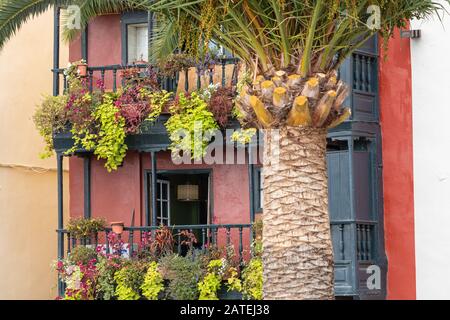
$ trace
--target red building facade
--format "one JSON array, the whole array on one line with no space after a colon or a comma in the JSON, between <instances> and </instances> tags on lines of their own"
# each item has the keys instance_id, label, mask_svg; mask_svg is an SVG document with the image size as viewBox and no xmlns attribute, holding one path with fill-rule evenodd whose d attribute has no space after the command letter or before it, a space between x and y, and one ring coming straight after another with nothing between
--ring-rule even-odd
<instances>
[{"instance_id":1,"label":"red building facade","mask_svg":"<svg viewBox=\"0 0 450 320\"><path fill-rule=\"evenodd\" d=\"M340 296L360 298L414 299L415 295L414 227L412 178L412 156L411 81L409 53L409 40L397 36L390 41L386 59L379 58L376 52L361 53L366 64L375 63L377 80L367 78L367 88L372 82L378 86L369 94L360 88L353 90L365 97L373 97L374 119L366 115L360 119L357 109L347 126L330 134L330 161L340 149L345 157L350 154L350 167L354 158L352 153L354 144L373 151L370 173L367 181L350 173L348 193L355 192L355 203L360 203L362 198L375 195L370 201L375 212L369 224L364 224L365 219L354 217L354 223L343 219L336 219L334 230L337 238L341 229L343 239L348 222L350 247L341 250L346 257L337 262L336 284L342 287ZM261 211L259 166L250 164L220 165L195 164L189 165L175 165L172 161L168 150L154 150L150 152L129 151L123 164L116 172L108 173L101 162L92 157L70 157L70 216L83 216L104 217L109 221L124 221L126 225L144 226L150 224L152 207L151 190L154 184L161 188L167 185L170 202L171 225L212 225L251 224ZM101 16L93 20L84 34L70 44L70 61L76 61L85 58L91 67L129 64L129 25L140 25L148 18L146 13L127 14ZM367 277L366 270L370 264L379 264L383 273L382 288L372 295L360 286ZM200 185L200 202L194 205L176 201L176 186L193 182ZM378 259L360 257L359 239L366 236L374 240L373 249ZM370 70L353 63L347 79L356 82L355 70ZM104 73L106 87L111 88L114 80L112 72ZM250 234L244 231L242 238L244 247L249 248ZM331 211L348 210L343 205L345 201L333 206ZM152 178L152 166L157 169L156 185ZM164 201L162 194L156 210L160 211ZM238 230L234 230L232 242L236 242ZM335 244L335 255L339 256L339 244ZM382 181L378 181L377 172L382 172ZM226 232L218 236L226 242ZM98 71L93 77L100 78Z\"/></svg>"}]
</instances>

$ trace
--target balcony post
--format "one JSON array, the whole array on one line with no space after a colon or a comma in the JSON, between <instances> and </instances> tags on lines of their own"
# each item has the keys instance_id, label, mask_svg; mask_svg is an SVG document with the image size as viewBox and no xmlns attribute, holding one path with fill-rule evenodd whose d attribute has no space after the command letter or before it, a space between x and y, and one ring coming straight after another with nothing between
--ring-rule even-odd
<instances>
[{"instance_id":1,"label":"balcony post","mask_svg":"<svg viewBox=\"0 0 450 320\"><path fill-rule=\"evenodd\" d=\"M62 231L64 227L63 196L63 156L60 152L57 155L57 178L58 206L58 241L57 248L58 260L64 259L64 235ZM58 294L63 297L64 291L63 284L61 280L62 279L58 279Z\"/></svg>"},{"instance_id":2,"label":"balcony post","mask_svg":"<svg viewBox=\"0 0 450 320\"><path fill-rule=\"evenodd\" d=\"M147 58L148 62L153 64L156 61L152 61L152 51L151 44L153 36L153 26L154 16L153 12L149 11L148 14L147 18L148 22L148 56Z\"/></svg>"},{"instance_id":3,"label":"balcony post","mask_svg":"<svg viewBox=\"0 0 450 320\"><path fill-rule=\"evenodd\" d=\"M153 226L157 226L157 173L157 155L156 151L151 151L151 176L152 188L151 186L152 214L151 225ZM149 222L149 218L148 216L147 222Z\"/></svg>"},{"instance_id":4,"label":"balcony post","mask_svg":"<svg viewBox=\"0 0 450 320\"><path fill-rule=\"evenodd\" d=\"M54 45L53 52L53 95L58 97L59 93L59 78L60 80L59 71L59 67L60 61L59 57L60 43L60 8L59 6L55 6L54 11L54 42L53 47Z\"/></svg>"},{"instance_id":5,"label":"balcony post","mask_svg":"<svg viewBox=\"0 0 450 320\"><path fill-rule=\"evenodd\" d=\"M87 26L82 30L81 35L81 53L82 59L86 61L87 64L88 62L88 26Z\"/></svg>"},{"instance_id":6,"label":"balcony post","mask_svg":"<svg viewBox=\"0 0 450 320\"><path fill-rule=\"evenodd\" d=\"M88 219L91 218L91 158L89 154L84 157L84 218Z\"/></svg>"}]
</instances>

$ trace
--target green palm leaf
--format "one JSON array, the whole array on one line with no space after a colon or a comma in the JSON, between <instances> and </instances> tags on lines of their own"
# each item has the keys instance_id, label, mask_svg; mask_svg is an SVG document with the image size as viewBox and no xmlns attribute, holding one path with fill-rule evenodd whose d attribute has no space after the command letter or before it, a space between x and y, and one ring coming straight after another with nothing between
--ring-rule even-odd
<instances>
[{"instance_id":1,"label":"green palm leaf","mask_svg":"<svg viewBox=\"0 0 450 320\"><path fill-rule=\"evenodd\" d=\"M0 49L3 47L7 40L9 40L19 29L23 24L31 18L48 10L52 6L57 5L64 6L72 2L67 0L2 0L0 3Z\"/></svg>"}]
</instances>

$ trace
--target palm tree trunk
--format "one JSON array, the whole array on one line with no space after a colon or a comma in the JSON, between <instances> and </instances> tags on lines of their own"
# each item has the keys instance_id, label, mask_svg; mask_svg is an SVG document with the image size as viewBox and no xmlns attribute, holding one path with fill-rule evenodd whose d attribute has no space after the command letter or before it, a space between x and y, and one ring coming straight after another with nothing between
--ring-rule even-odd
<instances>
[{"instance_id":1,"label":"palm tree trunk","mask_svg":"<svg viewBox=\"0 0 450 320\"><path fill-rule=\"evenodd\" d=\"M264 287L264 300L275 300L334 299L333 255L328 207L328 188L326 158L326 130L297 127L284 127L279 130L278 139L275 138L274 129L266 131L265 138L264 167L263 171L264 183L263 246Z\"/></svg>"}]
</instances>

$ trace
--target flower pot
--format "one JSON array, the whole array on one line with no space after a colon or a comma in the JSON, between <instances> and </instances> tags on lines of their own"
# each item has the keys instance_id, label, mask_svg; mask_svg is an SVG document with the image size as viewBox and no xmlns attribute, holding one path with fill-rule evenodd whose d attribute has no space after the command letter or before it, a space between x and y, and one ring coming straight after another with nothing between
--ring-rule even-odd
<instances>
[{"instance_id":1,"label":"flower pot","mask_svg":"<svg viewBox=\"0 0 450 320\"><path fill-rule=\"evenodd\" d=\"M112 222L111 224L112 232L119 235L123 233L124 226L124 222Z\"/></svg>"},{"instance_id":2,"label":"flower pot","mask_svg":"<svg viewBox=\"0 0 450 320\"><path fill-rule=\"evenodd\" d=\"M222 287L218 290L217 295L220 301L221 300L243 300L242 293L233 290L232 291L228 291L227 286L224 284L222 284Z\"/></svg>"},{"instance_id":3,"label":"flower pot","mask_svg":"<svg viewBox=\"0 0 450 320\"><path fill-rule=\"evenodd\" d=\"M77 65L78 71L78 75L81 77L87 77L87 73L88 65L84 63L80 63L82 64Z\"/></svg>"}]
</instances>

